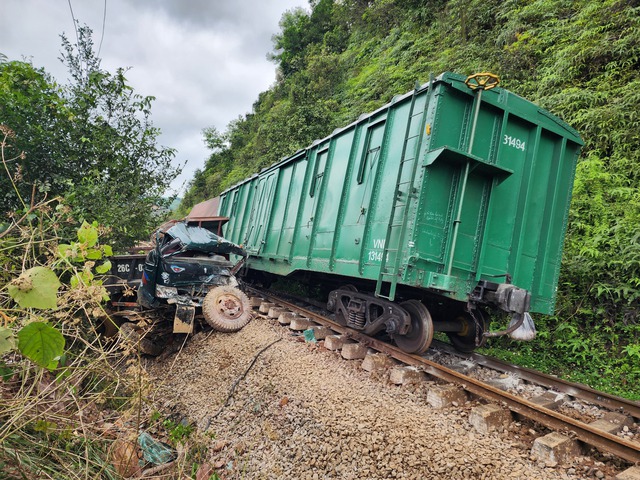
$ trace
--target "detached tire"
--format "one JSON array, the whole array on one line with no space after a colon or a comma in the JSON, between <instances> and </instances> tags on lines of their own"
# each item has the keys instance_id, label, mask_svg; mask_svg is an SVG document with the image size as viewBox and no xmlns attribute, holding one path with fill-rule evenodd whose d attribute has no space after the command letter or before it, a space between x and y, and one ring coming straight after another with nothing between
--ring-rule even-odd
<instances>
[{"instance_id":1,"label":"detached tire","mask_svg":"<svg viewBox=\"0 0 640 480\"><path fill-rule=\"evenodd\" d=\"M249 300L245 293L237 288L229 286L218 286L209 291L205 297L202 304L203 314L206 321L212 328L218 331L228 333L237 331L244 327L251 319L252 312Z\"/></svg>"}]
</instances>

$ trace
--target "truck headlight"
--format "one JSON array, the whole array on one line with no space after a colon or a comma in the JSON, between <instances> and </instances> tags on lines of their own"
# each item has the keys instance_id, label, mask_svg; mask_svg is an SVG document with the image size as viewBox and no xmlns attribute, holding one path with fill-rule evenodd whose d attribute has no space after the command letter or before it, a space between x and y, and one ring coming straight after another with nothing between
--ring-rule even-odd
<instances>
[{"instance_id":1,"label":"truck headlight","mask_svg":"<svg viewBox=\"0 0 640 480\"><path fill-rule=\"evenodd\" d=\"M177 288L158 285L156 285L156 297L161 298L170 298L178 295L178 293Z\"/></svg>"}]
</instances>

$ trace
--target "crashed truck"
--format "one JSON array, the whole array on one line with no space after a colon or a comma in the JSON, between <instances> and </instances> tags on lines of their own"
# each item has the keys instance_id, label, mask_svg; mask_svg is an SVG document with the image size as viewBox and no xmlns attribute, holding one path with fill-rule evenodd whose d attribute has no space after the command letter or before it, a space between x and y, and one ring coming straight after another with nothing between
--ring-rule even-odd
<instances>
[{"instance_id":1,"label":"crashed truck","mask_svg":"<svg viewBox=\"0 0 640 480\"><path fill-rule=\"evenodd\" d=\"M240 289L235 275L242 266L247 256L245 249L202 227L181 221L155 231L153 245L146 254L116 256L112 258L111 282L106 285L111 295L111 307L115 310L139 306L149 309L173 312L173 333L193 333L196 313L201 311L205 321L216 330L224 332L238 331L251 320L251 310L248 297ZM240 260L235 263L229 260L229 254L239 255ZM137 293L137 302L130 301Z\"/></svg>"}]
</instances>

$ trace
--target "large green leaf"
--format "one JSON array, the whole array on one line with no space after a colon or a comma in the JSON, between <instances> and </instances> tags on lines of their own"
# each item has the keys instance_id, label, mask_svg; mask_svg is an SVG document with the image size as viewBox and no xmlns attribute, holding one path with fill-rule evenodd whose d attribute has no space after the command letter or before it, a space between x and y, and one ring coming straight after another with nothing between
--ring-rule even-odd
<instances>
[{"instance_id":1,"label":"large green leaf","mask_svg":"<svg viewBox=\"0 0 640 480\"><path fill-rule=\"evenodd\" d=\"M15 339L12 330L8 328L4 327L0 327L0 355L12 350L15 348Z\"/></svg>"},{"instance_id":2,"label":"large green leaf","mask_svg":"<svg viewBox=\"0 0 640 480\"><path fill-rule=\"evenodd\" d=\"M100 249L90 248L87 251L87 253L86 258L92 260L97 260L102 258L102 252Z\"/></svg>"},{"instance_id":3,"label":"large green leaf","mask_svg":"<svg viewBox=\"0 0 640 480\"><path fill-rule=\"evenodd\" d=\"M91 284L94 277L92 273L88 271L83 270L78 272L70 278L70 284L72 288L77 288L79 285L88 286Z\"/></svg>"},{"instance_id":4,"label":"large green leaf","mask_svg":"<svg viewBox=\"0 0 640 480\"><path fill-rule=\"evenodd\" d=\"M49 368L55 368L57 361L64 352L65 341L63 336L58 330L43 322L33 322L22 328L18 333L18 349L23 355L42 367Z\"/></svg>"},{"instance_id":5,"label":"large green leaf","mask_svg":"<svg viewBox=\"0 0 640 480\"><path fill-rule=\"evenodd\" d=\"M95 267L97 273L100 274L104 274L110 271L110 270L112 266L111 262L107 260L101 264Z\"/></svg>"},{"instance_id":6,"label":"large green leaf","mask_svg":"<svg viewBox=\"0 0 640 480\"><path fill-rule=\"evenodd\" d=\"M72 252L72 246L68 244L59 244L58 247L58 252L61 257L67 257L71 256Z\"/></svg>"},{"instance_id":7,"label":"large green leaf","mask_svg":"<svg viewBox=\"0 0 640 480\"><path fill-rule=\"evenodd\" d=\"M51 269L44 267L34 267L22 273L22 274L8 285L8 291L11 297L23 308L53 309L57 307L57 291L61 285L56 275Z\"/></svg>"},{"instance_id":8,"label":"large green leaf","mask_svg":"<svg viewBox=\"0 0 640 480\"><path fill-rule=\"evenodd\" d=\"M98 237L98 231L96 227L89 224L85 221L79 229L78 228L77 234L79 241L83 243L86 243L88 247L93 247L97 243Z\"/></svg>"}]
</instances>

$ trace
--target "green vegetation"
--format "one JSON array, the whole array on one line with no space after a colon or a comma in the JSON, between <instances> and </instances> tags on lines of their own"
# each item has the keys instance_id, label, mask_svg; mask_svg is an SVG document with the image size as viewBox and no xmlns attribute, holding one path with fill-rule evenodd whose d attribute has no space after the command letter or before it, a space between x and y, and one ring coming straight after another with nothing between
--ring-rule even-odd
<instances>
[{"instance_id":1,"label":"green vegetation","mask_svg":"<svg viewBox=\"0 0 640 480\"><path fill-rule=\"evenodd\" d=\"M343 126L389 101L393 95L411 90L416 81L427 82L430 73L453 71L465 74L488 71L500 74L502 85L560 116L582 134L586 144L578 166L555 317L538 318L539 337L533 344L516 344L506 339L492 342L492 352L634 398L640 398L638 311L640 307L640 148L640 75L640 7L636 0L435 0L377 0L370 2L359 0L314 0L310 14L298 9L284 14L280 31L275 37L273 59L280 71L277 83L257 99L252 112L232 122L224 133L211 128L204 131L205 141L212 152L203 170L197 172L179 210L185 214L193 204L219 194L223 189Z\"/></svg>"},{"instance_id":2,"label":"green vegetation","mask_svg":"<svg viewBox=\"0 0 640 480\"><path fill-rule=\"evenodd\" d=\"M160 198L178 170L172 167L173 150L155 145L159 132L150 123L151 98L138 95L127 85L123 69L113 74L100 69L100 60L93 54L90 30L80 28L76 47L63 38L64 58L72 77L71 84L61 87L45 72L28 63L11 61L0 54L0 470L2 478L84 479L95 478L116 479L135 475L150 476L138 463L138 434L144 433L149 386L140 361L138 346L117 337L105 338L102 327L113 322L103 307L108 296L101 279L111 268L112 245L122 247L147 236L160 219L154 212L166 201ZM187 471L194 475L207 450L193 441L169 466L177 478ZM192 434L192 426L174 425L168 420L160 434L172 442L186 444Z\"/></svg>"},{"instance_id":3,"label":"green vegetation","mask_svg":"<svg viewBox=\"0 0 640 480\"><path fill-rule=\"evenodd\" d=\"M75 241L63 245L57 227L67 222L68 209L59 204L57 209L51 209L51 201L32 204L30 214L0 234L0 262L3 266L0 293L0 369L2 392L0 407L0 470L9 478L119 478L107 455L111 442L105 417L117 414L113 407L117 405L122 412L138 407L140 398L130 377L120 377L125 357L97 334L97 327L107 317L101 305L107 294L97 274L109 266L102 256L111 249L99 243L99 232L96 225L83 224L77 231Z\"/></svg>"},{"instance_id":4,"label":"green vegetation","mask_svg":"<svg viewBox=\"0 0 640 480\"><path fill-rule=\"evenodd\" d=\"M156 454L160 445L165 456L154 457L142 447L143 459L163 464L163 471L178 478L187 473L193 479L200 466L206 463L206 439L194 435L194 426L153 415L147 422L148 400L152 391L141 364L138 346L115 338L105 338L100 327L111 320L103 307L107 294L100 276L111 267L104 256L111 253L110 247L101 243L101 228L96 224L83 223L76 231L74 240L64 244L57 226L69 223L69 210L58 202L58 208L50 209L51 200L32 205L32 213L0 234L0 259L3 277L13 278L0 286L0 467L2 478L85 479L94 478L116 479L138 474L149 479L151 467L144 471L138 463L137 437L144 433L150 443L144 446ZM157 438L167 440L172 445L164 446Z\"/></svg>"},{"instance_id":5,"label":"green vegetation","mask_svg":"<svg viewBox=\"0 0 640 480\"><path fill-rule=\"evenodd\" d=\"M166 434L171 441L175 444L189 439L195 429L193 425L177 422L169 418L162 419L162 414L155 410L150 417L150 423L151 427L160 427L166 431Z\"/></svg>"},{"instance_id":6,"label":"green vegetation","mask_svg":"<svg viewBox=\"0 0 640 480\"><path fill-rule=\"evenodd\" d=\"M63 61L70 72L71 84L59 86L45 71L25 62L0 60L0 138L3 142L5 156L0 181L0 232L8 227L14 218L32 214L31 207L43 199L65 198L65 203L71 210L71 221L65 233L71 237L73 229L86 220L97 221L107 229L104 236L114 248L128 246L145 236L159 221L157 211L171 202L161 198L170 183L180 171L171 165L175 151L156 144L159 131L151 122L151 107L154 97L144 97L135 93L127 83L124 69L118 69L115 74L100 69L100 59L94 55L90 29L79 28L78 45L73 45L63 36Z\"/></svg>"}]
</instances>

